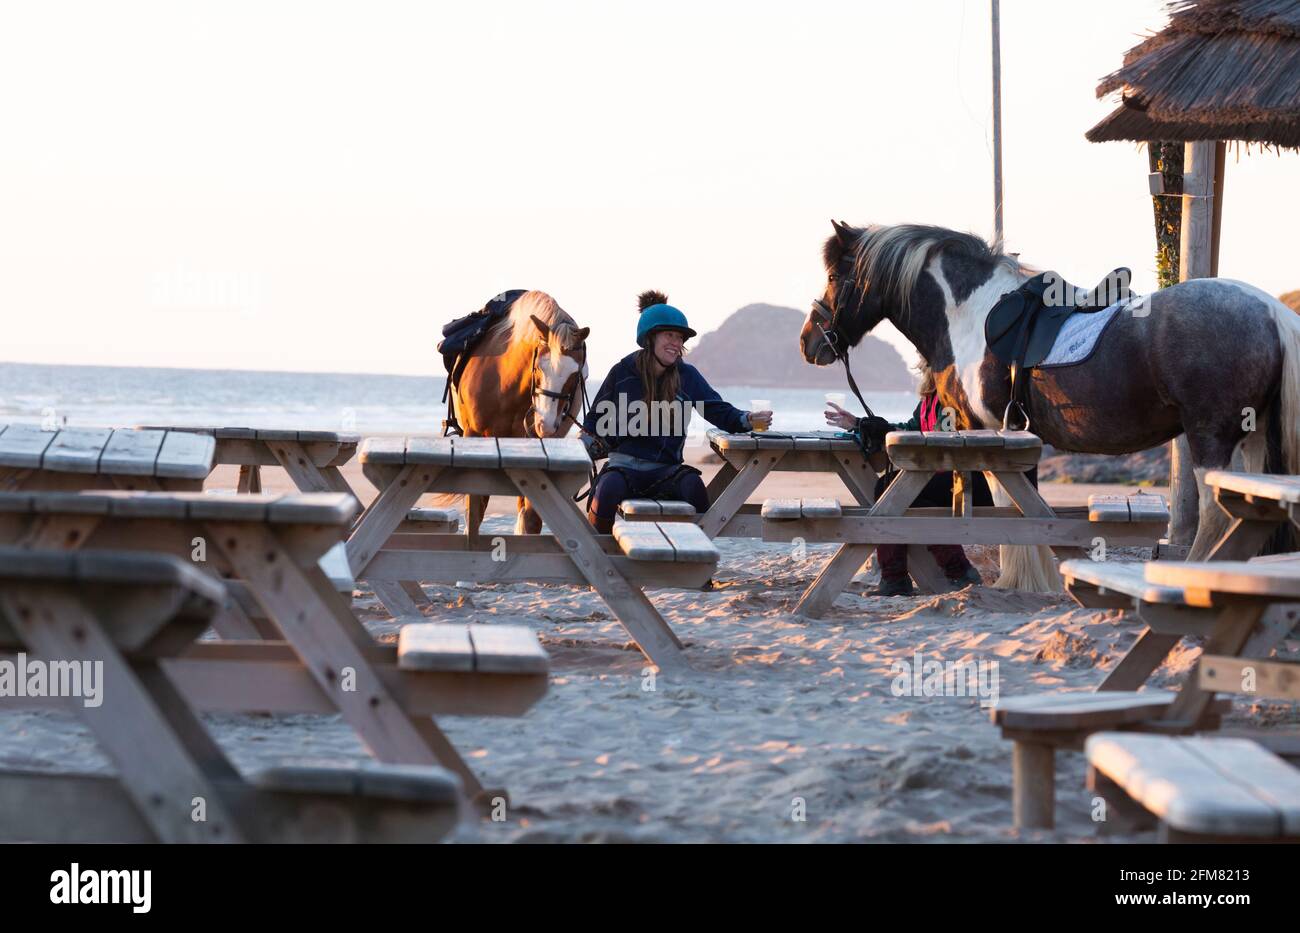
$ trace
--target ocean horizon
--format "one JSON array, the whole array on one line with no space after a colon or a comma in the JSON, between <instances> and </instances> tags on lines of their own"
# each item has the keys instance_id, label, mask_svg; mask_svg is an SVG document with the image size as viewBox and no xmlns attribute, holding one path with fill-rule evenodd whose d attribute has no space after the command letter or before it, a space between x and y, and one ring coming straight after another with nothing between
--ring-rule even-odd
<instances>
[{"instance_id":1,"label":"ocean horizon","mask_svg":"<svg viewBox=\"0 0 1300 933\"><path fill-rule=\"evenodd\" d=\"M441 401L446 379L435 376L97 366L0 362L0 423L51 423L70 426L126 427L144 424L333 430L362 433L440 433L446 407ZM753 399L769 400L775 412L774 430L825 430L822 414L827 390L720 384L714 387L732 404L747 409ZM909 391L864 392L874 412L895 422L909 417L918 399ZM847 408L862 414L846 385ZM604 374L588 382L589 393L594 394ZM694 420L691 433L702 433L708 424Z\"/></svg>"}]
</instances>

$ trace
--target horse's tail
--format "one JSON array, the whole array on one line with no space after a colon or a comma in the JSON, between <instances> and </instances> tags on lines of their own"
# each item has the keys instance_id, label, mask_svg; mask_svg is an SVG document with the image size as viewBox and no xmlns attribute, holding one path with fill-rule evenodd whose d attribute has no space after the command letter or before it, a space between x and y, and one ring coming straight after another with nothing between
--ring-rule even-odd
<instances>
[{"instance_id":1,"label":"horse's tail","mask_svg":"<svg viewBox=\"0 0 1300 933\"><path fill-rule=\"evenodd\" d=\"M1275 301L1272 306L1283 358L1282 375L1278 395L1278 405L1280 409L1282 461L1285 473L1300 474L1300 313L1293 311L1280 301Z\"/></svg>"}]
</instances>

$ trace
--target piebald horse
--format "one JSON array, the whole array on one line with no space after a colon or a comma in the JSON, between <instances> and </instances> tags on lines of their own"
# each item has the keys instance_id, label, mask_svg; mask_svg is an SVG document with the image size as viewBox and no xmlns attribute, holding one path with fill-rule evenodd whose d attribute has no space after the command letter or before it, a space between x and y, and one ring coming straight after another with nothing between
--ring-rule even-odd
<instances>
[{"instance_id":1,"label":"piebald horse","mask_svg":"<svg viewBox=\"0 0 1300 933\"><path fill-rule=\"evenodd\" d=\"M1300 473L1300 316L1257 287L1227 279L1199 279L1178 284L1121 306L1090 355L1074 364L1031 370L1026 413L1034 432L1050 445L1065 451L1118 454L1142 451L1186 433L1198 486L1200 521L1188 559L1204 559L1230 521L1205 490L1205 472L1228 467L1236 453L1247 471ZM1022 284L1035 273L978 237L935 226L913 225L854 227L834 221L834 234L824 243L823 258L829 282L801 330L801 351L808 362L826 366L883 320L889 320L910 341L935 374L941 404L953 410L958 428L1000 428L1010 400L1010 372L985 347L985 318L1001 296ZM1031 588L1060 588L1053 565L1048 562ZM1005 564L1000 586L1015 585Z\"/></svg>"},{"instance_id":2,"label":"piebald horse","mask_svg":"<svg viewBox=\"0 0 1300 933\"><path fill-rule=\"evenodd\" d=\"M489 329L468 360L455 393L455 412L466 436L517 437L562 437L581 417L580 411L587 375L585 342L591 329L578 326L550 295L540 291L527 291L514 302L509 313ZM543 522L523 497L518 499L516 533L539 534ZM466 518L469 533L477 533L489 497L470 496ZM443 502L455 497L439 496Z\"/></svg>"}]
</instances>

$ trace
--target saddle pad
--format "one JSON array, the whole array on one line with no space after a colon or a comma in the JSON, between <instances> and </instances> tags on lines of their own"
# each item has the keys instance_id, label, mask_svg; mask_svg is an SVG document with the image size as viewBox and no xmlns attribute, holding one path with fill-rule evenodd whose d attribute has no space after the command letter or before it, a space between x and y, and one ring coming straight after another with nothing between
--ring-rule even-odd
<instances>
[{"instance_id":1,"label":"saddle pad","mask_svg":"<svg viewBox=\"0 0 1300 933\"><path fill-rule=\"evenodd\" d=\"M1103 332L1119 311L1128 305L1132 299L1125 299L1097 312L1072 314L1063 323L1050 351L1039 365L1040 367L1059 366L1082 362L1090 356Z\"/></svg>"}]
</instances>

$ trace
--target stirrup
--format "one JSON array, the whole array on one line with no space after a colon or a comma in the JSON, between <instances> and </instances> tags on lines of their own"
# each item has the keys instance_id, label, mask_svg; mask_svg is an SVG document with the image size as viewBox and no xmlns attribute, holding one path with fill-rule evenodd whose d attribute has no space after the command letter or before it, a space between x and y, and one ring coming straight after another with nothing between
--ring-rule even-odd
<instances>
[{"instance_id":1,"label":"stirrup","mask_svg":"<svg viewBox=\"0 0 1300 933\"><path fill-rule=\"evenodd\" d=\"M1013 406L1019 410L1020 414L1024 421L1024 427L1015 430L1029 431L1030 427L1030 419L1027 412L1021 404L1013 398L1005 408L1002 423L1002 431L1014 430L1009 425L1010 414Z\"/></svg>"},{"instance_id":2,"label":"stirrup","mask_svg":"<svg viewBox=\"0 0 1300 933\"><path fill-rule=\"evenodd\" d=\"M459 424L453 419L443 419L441 425L444 437L449 436L463 436L463 430Z\"/></svg>"}]
</instances>

